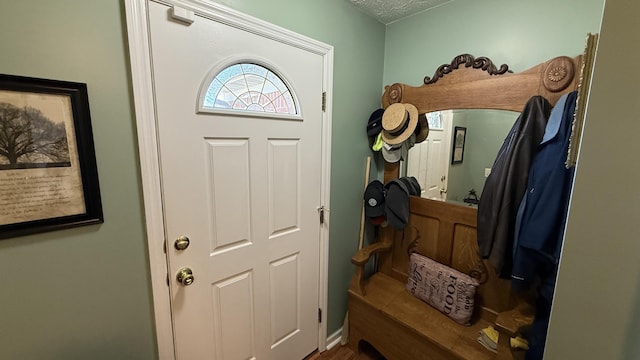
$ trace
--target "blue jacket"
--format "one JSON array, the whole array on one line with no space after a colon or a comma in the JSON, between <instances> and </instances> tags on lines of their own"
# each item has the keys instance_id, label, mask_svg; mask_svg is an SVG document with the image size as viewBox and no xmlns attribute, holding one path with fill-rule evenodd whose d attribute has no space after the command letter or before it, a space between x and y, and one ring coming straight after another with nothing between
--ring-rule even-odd
<instances>
[{"instance_id":1,"label":"blue jacket","mask_svg":"<svg viewBox=\"0 0 640 360\"><path fill-rule=\"evenodd\" d=\"M516 220L512 281L513 289L526 290L536 278L542 279L541 295L550 299L553 292L558 261L561 248L574 172L574 168L567 169L565 165L575 108L577 92L563 95L552 111L541 144L530 169L526 193L521 202Z\"/></svg>"}]
</instances>

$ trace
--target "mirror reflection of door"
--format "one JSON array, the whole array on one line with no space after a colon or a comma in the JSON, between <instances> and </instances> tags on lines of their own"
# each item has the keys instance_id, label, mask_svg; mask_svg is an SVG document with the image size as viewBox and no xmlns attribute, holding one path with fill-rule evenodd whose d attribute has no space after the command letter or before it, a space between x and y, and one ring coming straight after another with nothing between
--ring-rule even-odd
<instances>
[{"instance_id":1,"label":"mirror reflection of door","mask_svg":"<svg viewBox=\"0 0 640 360\"><path fill-rule=\"evenodd\" d=\"M421 197L445 201L447 198L449 170L449 162L451 147L451 137L453 112L450 110L435 112L427 114L427 119L429 124L430 130L428 138L410 149L407 164L407 176L414 176L418 181L422 190Z\"/></svg>"},{"instance_id":2,"label":"mirror reflection of door","mask_svg":"<svg viewBox=\"0 0 640 360\"><path fill-rule=\"evenodd\" d=\"M424 142L413 147L409 152L409 158L406 165L407 175L416 177L422 188L422 197L432 199L462 202L472 188L480 199L484 182L490 171L498 151L519 113L505 110L471 109L462 110L458 109L441 111L427 114L430 124L430 132L428 137ZM451 164L452 138L452 130L455 125L467 128L467 137L465 141L465 148L464 161L458 164Z\"/></svg>"}]
</instances>

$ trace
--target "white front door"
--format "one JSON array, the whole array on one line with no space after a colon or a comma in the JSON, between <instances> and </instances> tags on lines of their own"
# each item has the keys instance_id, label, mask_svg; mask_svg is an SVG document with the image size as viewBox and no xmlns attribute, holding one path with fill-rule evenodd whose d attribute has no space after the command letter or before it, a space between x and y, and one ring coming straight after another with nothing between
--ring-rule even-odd
<instances>
[{"instance_id":1,"label":"white front door","mask_svg":"<svg viewBox=\"0 0 640 360\"><path fill-rule=\"evenodd\" d=\"M155 98L168 268L175 350L178 360L302 359L318 347L319 270L320 228L318 209L321 204L323 56L224 23L183 9L174 10L164 4L149 2L149 29ZM198 106L214 75L237 63L258 64L280 77L291 92L297 114L287 115L232 111L205 112ZM188 269L193 273L193 281L178 282L177 274ZM236 92L240 99L250 99L252 94L245 94L229 85L227 96ZM190 240L185 250L176 249L174 241L181 238ZM243 79L252 92L251 78Z\"/></svg>"}]
</instances>

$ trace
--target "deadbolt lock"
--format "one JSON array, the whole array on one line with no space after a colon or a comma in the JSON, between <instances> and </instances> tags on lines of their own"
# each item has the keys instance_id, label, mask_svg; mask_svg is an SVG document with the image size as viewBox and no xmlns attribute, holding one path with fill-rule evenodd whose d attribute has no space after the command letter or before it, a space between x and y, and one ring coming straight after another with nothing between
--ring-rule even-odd
<instances>
[{"instance_id":1,"label":"deadbolt lock","mask_svg":"<svg viewBox=\"0 0 640 360\"><path fill-rule=\"evenodd\" d=\"M178 272L176 277L178 282L180 282L183 286L187 286L191 285L194 281L195 280L191 269L184 267L186 268L181 268Z\"/></svg>"},{"instance_id":2,"label":"deadbolt lock","mask_svg":"<svg viewBox=\"0 0 640 360\"><path fill-rule=\"evenodd\" d=\"M188 248L190 243L189 237L182 235L175 240L174 245L175 249L179 251L182 251Z\"/></svg>"}]
</instances>

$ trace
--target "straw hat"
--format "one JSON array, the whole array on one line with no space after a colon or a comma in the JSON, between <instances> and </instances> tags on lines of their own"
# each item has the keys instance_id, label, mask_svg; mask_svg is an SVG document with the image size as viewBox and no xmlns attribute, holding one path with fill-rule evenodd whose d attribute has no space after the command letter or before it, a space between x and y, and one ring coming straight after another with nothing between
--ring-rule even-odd
<instances>
[{"instance_id":1,"label":"straw hat","mask_svg":"<svg viewBox=\"0 0 640 360\"><path fill-rule=\"evenodd\" d=\"M396 145L401 143L410 137L414 133L418 120L418 112L416 107L411 104L406 104L396 103L387 107L382 117L382 138L386 144Z\"/></svg>"}]
</instances>

